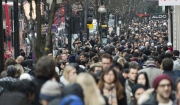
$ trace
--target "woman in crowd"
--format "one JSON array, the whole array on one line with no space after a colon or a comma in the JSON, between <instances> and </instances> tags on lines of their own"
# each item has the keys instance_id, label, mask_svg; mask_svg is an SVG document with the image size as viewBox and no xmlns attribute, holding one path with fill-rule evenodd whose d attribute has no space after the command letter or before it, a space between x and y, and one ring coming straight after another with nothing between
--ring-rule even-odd
<instances>
[{"instance_id":1,"label":"woman in crowd","mask_svg":"<svg viewBox=\"0 0 180 105\"><path fill-rule=\"evenodd\" d=\"M127 61L122 57L121 57L116 61L122 65L123 68L124 66Z\"/></svg>"},{"instance_id":2,"label":"woman in crowd","mask_svg":"<svg viewBox=\"0 0 180 105\"><path fill-rule=\"evenodd\" d=\"M49 80L45 82L41 88L39 98L40 96L40 101L42 105L48 105L49 103L50 102L54 99L59 98L62 92L61 91L60 85L59 84L54 77L52 80ZM52 91L49 91L50 90Z\"/></svg>"},{"instance_id":3,"label":"woman in crowd","mask_svg":"<svg viewBox=\"0 0 180 105\"><path fill-rule=\"evenodd\" d=\"M108 98L108 101L109 105L127 105L126 96L125 92L122 85L120 83L117 76L116 71L112 68L109 69L104 71L101 76L99 81L98 86L100 90L101 93Z\"/></svg>"},{"instance_id":4,"label":"woman in crowd","mask_svg":"<svg viewBox=\"0 0 180 105\"><path fill-rule=\"evenodd\" d=\"M15 78L17 78L17 79L24 73L24 69L23 68L20 64L16 64L15 66L16 70Z\"/></svg>"},{"instance_id":5,"label":"woman in crowd","mask_svg":"<svg viewBox=\"0 0 180 105\"><path fill-rule=\"evenodd\" d=\"M137 105L138 100L143 93L145 92L146 88L144 85L140 84L135 84L132 88L132 92L134 100L131 101L129 105Z\"/></svg>"},{"instance_id":6,"label":"woman in crowd","mask_svg":"<svg viewBox=\"0 0 180 105\"><path fill-rule=\"evenodd\" d=\"M60 82L64 84L62 85L68 85L70 83L74 82L77 75L76 70L76 68L70 65L67 65L64 69L63 74L60 78Z\"/></svg>"},{"instance_id":7,"label":"woman in crowd","mask_svg":"<svg viewBox=\"0 0 180 105\"><path fill-rule=\"evenodd\" d=\"M147 76L146 72L143 72L139 73L136 77L135 82L136 84L140 84L144 85L147 90L149 88L149 84L148 75Z\"/></svg>"},{"instance_id":8,"label":"woman in crowd","mask_svg":"<svg viewBox=\"0 0 180 105\"><path fill-rule=\"evenodd\" d=\"M60 61L59 61L57 65L59 69L59 73L57 73L61 76L62 76L64 68L65 68L66 62Z\"/></svg>"},{"instance_id":9,"label":"woman in crowd","mask_svg":"<svg viewBox=\"0 0 180 105\"><path fill-rule=\"evenodd\" d=\"M94 79L90 74L86 73L81 73L77 76L76 81L78 84L81 84L79 85L83 88L84 98L85 105L105 105L105 100L100 93L98 88Z\"/></svg>"}]
</instances>

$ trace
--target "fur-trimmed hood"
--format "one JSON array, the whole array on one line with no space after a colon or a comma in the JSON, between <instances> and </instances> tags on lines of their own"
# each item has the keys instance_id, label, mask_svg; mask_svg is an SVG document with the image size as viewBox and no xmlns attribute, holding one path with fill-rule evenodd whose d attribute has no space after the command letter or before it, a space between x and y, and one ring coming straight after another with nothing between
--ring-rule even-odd
<instances>
[{"instance_id":1,"label":"fur-trimmed hood","mask_svg":"<svg viewBox=\"0 0 180 105\"><path fill-rule=\"evenodd\" d=\"M150 99L152 92L153 94L154 89L152 88L153 89L149 89L142 94L138 101L138 105L142 105L144 103L148 100Z\"/></svg>"},{"instance_id":2,"label":"fur-trimmed hood","mask_svg":"<svg viewBox=\"0 0 180 105\"><path fill-rule=\"evenodd\" d=\"M151 89L149 89L142 94L138 101L138 105L158 105L158 103L156 99L156 94L153 88ZM171 93L170 98L173 102L175 100L174 93Z\"/></svg>"}]
</instances>

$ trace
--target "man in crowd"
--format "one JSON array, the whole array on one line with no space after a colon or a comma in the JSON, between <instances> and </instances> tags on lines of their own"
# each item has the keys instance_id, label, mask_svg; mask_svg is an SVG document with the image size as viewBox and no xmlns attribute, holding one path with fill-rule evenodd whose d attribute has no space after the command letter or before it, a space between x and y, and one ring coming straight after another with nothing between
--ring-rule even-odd
<instances>
[{"instance_id":1,"label":"man in crowd","mask_svg":"<svg viewBox=\"0 0 180 105\"><path fill-rule=\"evenodd\" d=\"M154 90L150 92L151 91L146 91L141 97L138 101L138 105L173 105L173 100L174 100L172 96L172 89L173 85L172 81L170 77L164 74L158 76L154 79L153 84L153 86Z\"/></svg>"},{"instance_id":2,"label":"man in crowd","mask_svg":"<svg viewBox=\"0 0 180 105\"><path fill-rule=\"evenodd\" d=\"M125 87L126 94L127 98L127 102L130 103L132 100L133 95L132 94L132 88L135 83L136 75L137 77L138 69L136 68L130 68L129 71L128 75L128 79L126 80Z\"/></svg>"},{"instance_id":3,"label":"man in crowd","mask_svg":"<svg viewBox=\"0 0 180 105\"><path fill-rule=\"evenodd\" d=\"M101 62L103 70L107 70L108 69L112 66L113 62L113 60L112 56L108 54L105 54L101 56Z\"/></svg>"},{"instance_id":4,"label":"man in crowd","mask_svg":"<svg viewBox=\"0 0 180 105\"><path fill-rule=\"evenodd\" d=\"M24 57L22 56L18 56L16 59L17 64L19 64L24 61Z\"/></svg>"},{"instance_id":5,"label":"man in crowd","mask_svg":"<svg viewBox=\"0 0 180 105\"><path fill-rule=\"evenodd\" d=\"M66 53L64 53L60 56L62 56L62 61L67 62L68 58L68 54Z\"/></svg>"},{"instance_id":6,"label":"man in crowd","mask_svg":"<svg viewBox=\"0 0 180 105\"><path fill-rule=\"evenodd\" d=\"M180 105L180 80L179 78L176 82L176 93L175 91L176 95L176 99L173 104L174 105Z\"/></svg>"},{"instance_id":7,"label":"man in crowd","mask_svg":"<svg viewBox=\"0 0 180 105\"><path fill-rule=\"evenodd\" d=\"M174 74L175 73L171 70L173 70L173 60L168 58L165 58L162 63L162 67L164 71L163 74L165 74L169 76L173 82L173 90L175 90L175 85L177 84L175 84L177 79L179 78Z\"/></svg>"},{"instance_id":8,"label":"man in crowd","mask_svg":"<svg viewBox=\"0 0 180 105\"><path fill-rule=\"evenodd\" d=\"M113 63L113 59L111 55L110 54L106 54L106 53L101 56L101 57L102 71L100 71L95 74L96 76L96 78L100 78L100 77L103 72L103 71L107 70L112 67ZM117 73L119 80L123 86L124 88L125 86L125 82L123 77L121 73L117 72Z\"/></svg>"}]
</instances>

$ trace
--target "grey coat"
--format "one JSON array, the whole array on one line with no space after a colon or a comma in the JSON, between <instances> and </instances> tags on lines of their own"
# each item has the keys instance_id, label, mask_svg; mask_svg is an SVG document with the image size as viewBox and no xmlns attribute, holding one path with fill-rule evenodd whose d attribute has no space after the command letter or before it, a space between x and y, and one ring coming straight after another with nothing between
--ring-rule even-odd
<instances>
[{"instance_id":1,"label":"grey coat","mask_svg":"<svg viewBox=\"0 0 180 105\"><path fill-rule=\"evenodd\" d=\"M157 76L162 74L163 72L164 71L155 67L147 67L147 68L139 70L138 73L142 72L146 72L148 76L149 84L149 85L152 89L152 83L155 77L157 77Z\"/></svg>"},{"instance_id":2,"label":"grey coat","mask_svg":"<svg viewBox=\"0 0 180 105\"><path fill-rule=\"evenodd\" d=\"M125 89L127 100L127 104L128 104L132 101L133 93L132 95L132 90L128 83L128 80L126 80L125 85Z\"/></svg>"}]
</instances>

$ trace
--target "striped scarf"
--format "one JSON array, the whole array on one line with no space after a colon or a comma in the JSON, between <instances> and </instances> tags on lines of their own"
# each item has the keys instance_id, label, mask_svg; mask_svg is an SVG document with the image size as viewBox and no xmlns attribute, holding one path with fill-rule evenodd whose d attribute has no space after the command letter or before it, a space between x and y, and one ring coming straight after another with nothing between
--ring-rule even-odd
<instances>
[{"instance_id":1,"label":"striped scarf","mask_svg":"<svg viewBox=\"0 0 180 105\"><path fill-rule=\"evenodd\" d=\"M114 85L115 84L106 84L105 82L103 90L103 95L107 97L108 99L108 101L109 105L118 105L117 99L116 88Z\"/></svg>"}]
</instances>

